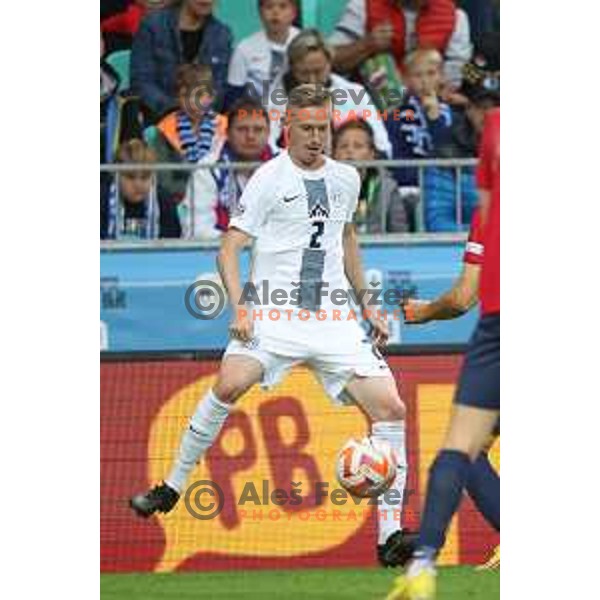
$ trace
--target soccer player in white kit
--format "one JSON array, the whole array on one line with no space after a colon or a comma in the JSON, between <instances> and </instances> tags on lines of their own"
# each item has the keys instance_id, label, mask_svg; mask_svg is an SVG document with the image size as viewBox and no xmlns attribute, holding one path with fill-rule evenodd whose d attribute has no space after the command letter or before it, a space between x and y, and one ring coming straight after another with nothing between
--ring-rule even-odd
<instances>
[{"instance_id":1,"label":"soccer player in white kit","mask_svg":"<svg viewBox=\"0 0 600 600\"><path fill-rule=\"evenodd\" d=\"M351 314L357 312L333 290L349 290L348 282L357 293L366 287L353 220L361 186L358 170L324 156L330 136L331 110L328 95L309 83L295 88L290 95L287 119L289 150L260 167L247 184L227 233L223 236L218 259L219 270L232 305L233 315L229 330L231 338L224 355L216 384L201 400L182 439L179 455L165 482L131 499L131 507L141 516L170 511L184 491L188 475L215 440L236 401L257 382L266 387L276 384L294 365L302 363L311 368L334 403L355 402L370 419L372 438L390 443L398 458L397 475L393 485L402 499L406 482L405 411L392 373L376 347L387 343L387 323L375 317L370 317L371 338ZM384 499L378 508L378 557L385 566L401 564L412 554L413 534L403 533L399 518L403 501L388 505ZM252 280L256 294L240 281L239 252L253 241ZM256 304L263 296L263 286L268 286L268 304ZM375 309L366 305L370 295L364 294L362 310ZM263 318L252 319L259 310Z\"/></svg>"}]
</instances>

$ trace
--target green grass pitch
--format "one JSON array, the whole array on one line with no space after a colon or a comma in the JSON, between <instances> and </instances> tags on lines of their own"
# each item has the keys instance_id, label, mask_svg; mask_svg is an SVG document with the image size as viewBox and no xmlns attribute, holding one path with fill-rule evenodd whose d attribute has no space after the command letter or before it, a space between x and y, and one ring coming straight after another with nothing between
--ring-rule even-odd
<instances>
[{"instance_id":1,"label":"green grass pitch","mask_svg":"<svg viewBox=\"0 0 600 600\"><path fill-rule=\"evenodd\" d=\"M319 600L382 600L386 595L397 572L391 570L362 568L364 569L307 569L272 571L240 571L173 574L101 574L101 600L233 600L252 599ZM437 600L499 600L500 572L475 572L473 567L445 567L439 570Z\"/></svg>"}]
</instances>

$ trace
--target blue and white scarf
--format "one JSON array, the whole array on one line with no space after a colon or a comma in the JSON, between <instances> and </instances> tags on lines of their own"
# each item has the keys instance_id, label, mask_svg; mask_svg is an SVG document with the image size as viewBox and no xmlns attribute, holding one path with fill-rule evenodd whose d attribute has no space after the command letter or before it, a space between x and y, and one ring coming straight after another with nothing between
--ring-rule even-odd
<instances>
[{"instance_id":1,"label":"blue and white scarf","mask_svg":"<svg viewBox=\"0 0 600 600\"><path fill-rule=\"evenodd\" d=\"M177 130L181 143L183 153L187 162L196 163L207 154L208 154L212 147L216 129L216 115L213 110L208 110L205 114L199 126L198 135L194 130L192 122L188 115L182 111L178 111L177 116Z\"/></svg>"},{"instance_id":2,"label":"blue and white scarf","mask_svg":"<svg viewBox=\"0 0 600 600\"><path fill-rule=\"evenodd\" d=\"M418 97L410 94L405 105L401 107L401 120L400 128L404 135L407 144L410 145L414 156L426 158L430 156L434 150L433 140L429 129L428 120L422 105ZM452 123L452 115L450 107L445 102L440 102L440 115L448 128Z\"/></svg>"},{"instance_id":3,"label":"blue and white scarf","mask_svg":"<svg viewBox=\"0 0 600 600\"><path fill-rule=\"evenodd\" d=\"M117 190L117 186L114 181L110 187L108 199L107 234L107 239L154 239L158 237L159 233L159 213L155 190L155 186L153 185L149 195L144 204L146 209L144 218L136 219L126 217L126 208L123 200L118 197ZM134 223L142 227L131 227Z\"/></svg>"},{"instance_id":4,"label":"blue and white scarf","mask_svg":"<svg viewBox=\"0 0 600 600\"><path fill-rule=\"evenodd\" d=\"M241 187L238 182L234 173L229 168L216 168L211 170L211 174L216 184L218 192L218 202L223 208L229 212L237 206L237 200L241 192ZM223 147L220 155L218 159L219 162L228 163L236 160L227 142Z\"/></svg>"}]
</instances>

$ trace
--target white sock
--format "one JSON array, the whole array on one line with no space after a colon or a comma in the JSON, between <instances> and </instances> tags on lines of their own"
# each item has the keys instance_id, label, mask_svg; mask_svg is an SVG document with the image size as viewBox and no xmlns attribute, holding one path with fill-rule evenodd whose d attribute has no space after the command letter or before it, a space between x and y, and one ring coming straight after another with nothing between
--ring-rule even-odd
<instances>
[{"instance_id":1,"label":"white sock","mask_svg":"<svg viewBox=\"0 0 600 600\"><path fill-rule=\"evenodd\" d=\"M230 406L222 402L216 397L211 388L199 403L190 421L189 426L182 438L178 457L169 475L164 481L170 487L182 493L189 475L203 455L214 442L230 412Z\"/></svg>"},{"instance_id":2,"label":"white sock","mask_svg":"<svg viewBox=\"0 0 600 600\"><path fill-rule=\"evenodd\" d=\"M402 529L401 518L404 494L407 477L407 466L405 436L405 421L396 421L392 422L375 422L372 427L372 439L377 440L383 440L389 443L396 454L398 461L396 478L390 489L399 490L399 500L393 499L391 504L386 503L383 496L379 502L378 509L378 545L384 544L390 535L397 531Z\"/></svg>"}]
</instances>

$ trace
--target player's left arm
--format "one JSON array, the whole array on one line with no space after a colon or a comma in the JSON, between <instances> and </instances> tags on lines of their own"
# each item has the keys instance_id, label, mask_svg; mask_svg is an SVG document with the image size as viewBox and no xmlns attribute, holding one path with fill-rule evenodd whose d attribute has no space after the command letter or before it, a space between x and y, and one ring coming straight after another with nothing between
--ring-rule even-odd
<instances>
[{"instance_id":1,"label":"player's left arm","mask_svg":"<svg viewBox=\"0 0 600 600\"><path fill-rule=\"evenodd\" d=\"M344 261L344 267L346 276L355 293L357 298L361 298L361 310L366 311L373 312L367 303L369 298L368 294L360 290L367 290L367 287L363 268L355 225L347 221L344 226L343 239ZM373 328L372 335L374 342L378 345L385 345L389 336L389 330L386 322L373 316L367 319L371 324Z\"/></svg>"}]
</instances>

